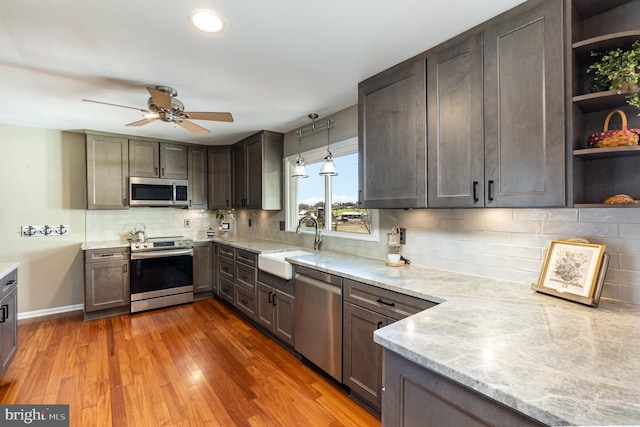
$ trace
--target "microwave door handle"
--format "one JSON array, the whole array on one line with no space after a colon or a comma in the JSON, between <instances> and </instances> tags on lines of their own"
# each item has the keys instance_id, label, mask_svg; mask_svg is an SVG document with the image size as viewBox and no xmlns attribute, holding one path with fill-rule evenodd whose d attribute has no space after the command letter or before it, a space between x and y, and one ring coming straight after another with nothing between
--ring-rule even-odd
<instances>
[{"instance_id":1,"label":"microwave door handle","mask_svg":"<svg viewBox=\"0 0 640 427\"><path fill-rule=\"evenodd\" d=\"M178 199L178 194L177 187L178 187L174 181L173 186L173 200L170 201L172 202L170 203L175 204Z\"/></svg>"}]
</instances>

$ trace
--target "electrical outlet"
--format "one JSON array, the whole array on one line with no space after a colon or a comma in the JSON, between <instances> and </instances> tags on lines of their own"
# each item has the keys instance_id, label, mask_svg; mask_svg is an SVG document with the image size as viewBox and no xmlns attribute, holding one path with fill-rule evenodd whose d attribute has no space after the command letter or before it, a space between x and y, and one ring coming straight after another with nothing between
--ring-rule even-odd
<instances>
[{"instance_id":1,"label":"electrical outlet","mask_svg":"<svg viewBox=\"0 0 640 427\"><path fill-rule=\"evenodd\" d=\"M190 227L190 219L184 219L184 227L186 228Z\"/></svg>"},{"instance_id":2,"label":"electrical outlet","mask_svg":"<svg viewBox=\"0 0 640 427\"><path fill-rule=\"evenodd\" d=\"M406 229L404 228L400 228L400 243L401 245L406 244Z\"/></svg>"}]
</instances>

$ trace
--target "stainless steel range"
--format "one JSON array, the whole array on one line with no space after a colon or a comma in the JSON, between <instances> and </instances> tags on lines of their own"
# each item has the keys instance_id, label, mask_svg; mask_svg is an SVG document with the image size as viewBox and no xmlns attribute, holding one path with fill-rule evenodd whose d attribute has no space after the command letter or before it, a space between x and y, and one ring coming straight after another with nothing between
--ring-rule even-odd
<instances>
[{"instance_id":1,"label":"stainless steel range","mask_svg":"<svg viewBox=\"0 0 640 427\"><path fill-rule=\"evenodd\" d=\"M190 302L193 302L193 241L180 236L157 238L148 238L145 242L131 241L131 250L130 286L131 292L131 312L136 312Z\"/></svg>"}]
</instances>

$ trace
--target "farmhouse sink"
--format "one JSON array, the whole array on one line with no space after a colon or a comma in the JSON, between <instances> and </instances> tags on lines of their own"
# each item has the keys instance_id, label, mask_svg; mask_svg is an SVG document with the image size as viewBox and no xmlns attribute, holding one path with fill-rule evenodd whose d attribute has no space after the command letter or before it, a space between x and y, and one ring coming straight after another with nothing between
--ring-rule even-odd
<instances>
[{"instance_id":1,"label":"farmhouse sink","mask_svg":"<svg viewBox=\"0 0 640 427\"><path fill-rule=\"evenodd\" d=\"M311 252L299 250L294 250L292 251L288 251L271 253L259 254L258 257L258 268L262 271L269 273L287 280L291 279L293 276L293 270L292 265L284 258L287 258L304 255L312 255Z\"/></svg>"}]
</instances>

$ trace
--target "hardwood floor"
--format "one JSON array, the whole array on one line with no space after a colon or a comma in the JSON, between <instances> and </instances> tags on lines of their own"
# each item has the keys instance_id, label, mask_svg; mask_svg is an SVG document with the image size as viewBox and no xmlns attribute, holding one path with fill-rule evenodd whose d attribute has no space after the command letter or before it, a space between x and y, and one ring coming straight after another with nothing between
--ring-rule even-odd
<instances>
[{"instance_id":1,"label":"hardwood floor","mask_svg":"<svg viewBox=\"0 0 640 427\"><path fill-rule=\"evenodd\" d=\"M82 313L67 314L18 321L18 352L0 384L0 404L70 404L70 426L380 426L380 421L350 399L345 391L306 366L294 356L216 299L206 299L186 305L86 322L82 321Z\"/></svg>"}]
</instances>

